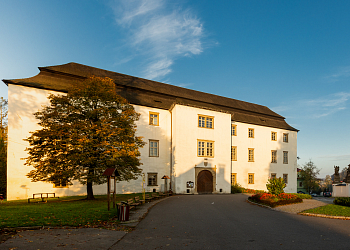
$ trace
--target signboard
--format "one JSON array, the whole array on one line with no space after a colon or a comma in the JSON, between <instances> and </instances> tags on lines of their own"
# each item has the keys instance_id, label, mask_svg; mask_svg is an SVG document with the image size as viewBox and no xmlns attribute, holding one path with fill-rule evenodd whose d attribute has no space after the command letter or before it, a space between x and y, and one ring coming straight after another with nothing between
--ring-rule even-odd
<instances>
[{"instance_id":1,"label":"signboard","mask_svg":"<svg viewBox=\"0 0 350 250\"><path fill-rule=\"evenodd\" d=\"M194 188L194 182L190 181L188 181L187 184L187 188Z\"/></svg>"}]
</instances>

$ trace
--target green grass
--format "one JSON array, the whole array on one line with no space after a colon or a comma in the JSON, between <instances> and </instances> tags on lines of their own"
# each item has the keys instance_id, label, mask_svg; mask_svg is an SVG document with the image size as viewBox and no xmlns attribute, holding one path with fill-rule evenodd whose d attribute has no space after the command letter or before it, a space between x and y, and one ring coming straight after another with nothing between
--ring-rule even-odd
<instances>
[{"instance_id":1,"label":"green grass","mask_svg":"<svg viewBox=\"0 0 350 250\"><path fill-rule=\"evenodd\" d=\"M58 200L56 199L49 199L48 203L43 203L39 198L37 201L33 200L29 204L27 200L9 201L3 201L0 205L0 229L3 228L41 226L50 226L55 227L68 226L77 227L90 226L104 223L116 217L117 215L117 209L113 209L111 203L111 210L107 212L107 195L101 196L95 195L96 200L84 200L84 196L63 197ZM118 194L116 198L117 201L125 201L136 196L142 194Z\"/></svg>"},{"instance_id":2,"label":"green grass","mask_svg":"<svg viewBox=\"0 0 350 250\"><path fill-rule=\"evenodd\" d=\"M343 216L350 217L350 207L337 205L331 204L328 205L316 208L303 211L304 213L308 213L321 214L335 216Z\"/></svg>"}]
</instances>

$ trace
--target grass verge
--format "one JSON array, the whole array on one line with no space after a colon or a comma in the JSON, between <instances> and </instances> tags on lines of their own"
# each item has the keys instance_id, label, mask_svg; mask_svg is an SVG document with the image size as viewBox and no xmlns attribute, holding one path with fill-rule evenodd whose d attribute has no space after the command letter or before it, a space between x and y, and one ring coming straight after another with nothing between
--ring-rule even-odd
<instances>
[{"instance_id":1,"label":"grass verge","mask_svg":"<svg viewBox=\"0 0 350 250\"><path fill-rule=\"evenodd\" d=\"M331 204L328 205L311 209L303 211L303 213L307 213L320 214L334 216L341 216L350 217L350 207L337 205Z\"/></svg>"},{"instance_id":2,"label":"grass verge","mask_svg":"<svg viewBox=\"0 0 350 250\"><path fill-rule=\"evenodd\" d=\"M112 209L107 212L107 195L95 195L96 200L85 200L83 196L63 197L58 200L56 199L50 199L47 203L31 201L29 204L27 200L11 201L5 201L0 204L0 228L26 227L41 226L60 227L64 226L77 227L87 227L97 225L102 225L117 216L117 209L110 208ZM141 194L118 194L116 198L117 201L125 201L136 196L141 196Z\"/></svg>"}]
</instances>

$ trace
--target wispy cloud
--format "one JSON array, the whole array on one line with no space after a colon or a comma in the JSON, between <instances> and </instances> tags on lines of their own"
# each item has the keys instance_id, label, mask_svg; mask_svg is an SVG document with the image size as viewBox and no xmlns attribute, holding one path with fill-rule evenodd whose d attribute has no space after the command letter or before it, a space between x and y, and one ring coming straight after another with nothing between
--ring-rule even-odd
<instances>
[{"instance_id":1,"label":"wispy cloud","mask_svg":"<svg viewBox=\"0 0 350 250\"><path fill-rule=\"evenodd\" d=\"M327 76L324 77L332 82L334 82L342 80L343 78L347 78L350 77L350 66L344 66L346 67L341 67L334 73Z\"/></svg>"},{"instance_id":2,"label":"wispy cloud","mask_svg":"<svg viewBox=\"0 0 350 250\"><path fill-rule=\"evenodd\" d=\"M309 99L297 100L292 103L288 104L283 104L283 105L272 108L275 112L280 112L288 114L292 117L297 116L302 117L300 116L305 116L309 118L320 118L325 117L345 109L349 106L350 92L340 92L325 96L314 99Z\"/></svg>"},{"instance_id":3,"label":"wispy cloud","mask_svg":"<svg viewBox=\"0 0 350 250\"><path fill-rule=\"evenodd\" d=\"M129 31L129 36L127 40L127 45L133 48L135 52L144 57L145 68L144 72L145 78L156 79L163 77L172 71L171 67L177 58L194 55L197 55L203 52L203 44L204 32L202 22L188 9L183 11L181 8L169 7L166 1L160 0L124 0L116 2L112 2L117 24Z\"/></svg>"}]
</instances>

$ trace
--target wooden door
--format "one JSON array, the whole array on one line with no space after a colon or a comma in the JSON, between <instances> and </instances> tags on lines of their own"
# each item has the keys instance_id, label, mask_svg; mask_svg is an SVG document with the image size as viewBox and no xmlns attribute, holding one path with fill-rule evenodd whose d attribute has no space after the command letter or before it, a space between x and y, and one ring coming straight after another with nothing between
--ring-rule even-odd
<instances>
[{"instance_id":1,"label":"wooden door","mask_svg":"<svg viewBox=\"0 0 350 250\"><path fill-rule=\"evenodd\" d=\"M200 193L212 193L213 191L213 176L211 172L207 170L201 170L203 171L199 172L197 179L197 192Z\"/></svg>"}]
</instances>

